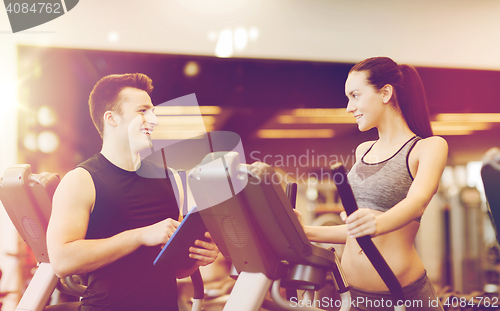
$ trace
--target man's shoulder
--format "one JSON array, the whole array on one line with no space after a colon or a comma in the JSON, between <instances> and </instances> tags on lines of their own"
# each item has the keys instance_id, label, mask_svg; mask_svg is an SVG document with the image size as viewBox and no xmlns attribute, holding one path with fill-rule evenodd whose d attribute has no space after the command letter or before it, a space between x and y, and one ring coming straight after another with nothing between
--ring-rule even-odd
<instances>
[{"instance_id":1,"label":"man's shoulder","mask_svg":"<svg viewBox=\"0 0 500 311\"><path fill-rule=\"evenodd\" d=\"M98 171L102 168L103 164L100 158L99 153L97 153L88 159L77 165L77 168L85 169L89 172L93 172Z\"/></svg>"},{"instance_id":2,"label":"man's shoulder","mask_svg":"<svg viewBox=\"0 0 500 311\"><path fill-rule=\"evenodd\" d=\"M59 192L61 191L59 188L64 189L64 192L71 193L88 193L86 192L93 193L94 191L94 183L92 177L88 171L81 167L77 167L71 171L66 174L59 184L58 188Z\"/></svg>"}]
</instances>

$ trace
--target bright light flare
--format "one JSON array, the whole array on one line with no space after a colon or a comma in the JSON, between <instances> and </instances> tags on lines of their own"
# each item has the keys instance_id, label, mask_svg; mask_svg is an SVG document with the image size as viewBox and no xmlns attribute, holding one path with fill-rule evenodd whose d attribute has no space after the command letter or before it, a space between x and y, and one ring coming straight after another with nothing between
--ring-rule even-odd
<instances>
[{"instance_id":1,"label":"bright light flare","mask_svg":"<svg viewBox=\"0 0 500 311\"><path fill-rule=\"evenodd\" d=\"M59 142L59 138L54 132L50 131L43 131L38 135L37 142L39 150L45 153L51 153L55 151L59 146L60 140Z\"/></svg>"},{"instance_id":2,"label":"bright light flare","mask_svg":"<svg viewBox=\"0 0 500 311\"><path fill-rule=\"evenodd\" d=\"M43 106L39 108L37 115L38 122L43 126L48 127L54 125L56 122L56 116L54 112L54 110L47 106Z\"/></svg>"},{"instance_id":3,"label":"bright light flare","mask_svg":"<svg viewBox=\"0 0 500 311\"><path fill-rule=\"evenodd\" d=\"M257 27L250 27L248 34L249 32L249 38L252 40L257 40L259 36L259 31Z\"/></svg>"},{"instance_id":4,"label":"bright light flare","mask_svg":"<svg viewBox=\"0 0 500 311\"><path fill-rule=\"evenodd\" d=\"M0 80L0 110L8 110L8 108L12 108L17 106L17 96L16 98L17 83L13 82L8 82Z\"/></svg>"},{"instance_id":5,"label":"bright light flare","mask_svg":"<svg viewBox=\"0 0 500 311\"><path fill-rule=\"evenodd\" d=\"M225 58L231 57L233 53L233 35L231 30L224 30L220 32L218 41L216 47L215 51L215 55L218 57Z\"/></svg>"},{"instance_id":6,"label":"bright light flare","mask_svg":"<svg viewBox=\"0 0 500 311\"><path fill-rule=\"evenodd\" d=\"M120 39L120 34L116 31L110 31L107 35L107 40L111 43L115 43L119 41Z\"/></svg>"},{"instance_id":7,"label":"bright light flare","mask_svg":"<svg viewBox=\"0 0 500 311\"><path fill-rule=\"evenodd\" d=\"M247 31L243 28L238 28L235 30L234 37L234 43L237 50L242 50L246 47L248 42L248 38Z\"/></svg>"}]
</instances>

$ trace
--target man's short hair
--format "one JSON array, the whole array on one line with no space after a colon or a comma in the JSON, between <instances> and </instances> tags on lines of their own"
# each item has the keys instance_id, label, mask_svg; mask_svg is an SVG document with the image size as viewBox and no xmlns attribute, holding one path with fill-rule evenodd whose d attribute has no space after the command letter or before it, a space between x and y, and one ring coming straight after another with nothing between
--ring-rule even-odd
<instances>
[{"instance_id":1,"label":"man's short hair","mask_svg":"<svg viewBox=\"0 0 500 311\"><path fill-rule=\"evenodd\" d=\"M149 94L151 94L153 87L151 78L144 74L140 73L134 73L130 74L116 74L105 76L97 82L89 96L89 107L92 120L102 138L104 134L104 121L103 116L106 111L115 111L120 114L122 113L120 104L121 100L119 97L120 92L125 88L130 87L146 91Z\"/></svg>"}]
</instances>

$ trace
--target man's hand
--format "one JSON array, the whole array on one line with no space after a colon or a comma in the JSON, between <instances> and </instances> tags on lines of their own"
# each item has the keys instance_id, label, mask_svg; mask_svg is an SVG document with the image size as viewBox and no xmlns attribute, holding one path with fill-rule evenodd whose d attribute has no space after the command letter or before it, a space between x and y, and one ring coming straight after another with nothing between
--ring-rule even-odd
<instances>
[{"instance_id":1,"label":"man's hand","mask_svg":"<svg viewBox=\"0 0 500 311\"><path fill-rule=\"evenodd\" d=\"M142 245L148 246L165 245L178 227L180 223L173 219L169 218L154 224L146 227L140 228L141 232L140 239Z\"/></svg>"},{"instance_id":2,"label":"man's hand","mask_svg":"<svg viewBox=\"0 0 500 311\"><path fill-rule=\"evenodd\" d=\"M377 221L376 219L377 213L370 209L366 208L359 208L359 209L347 217L346 212L341 212L340 216L347 225L347 233L350 237L355 238L368 235L373 237L376 236L377 226Z\"/></svg>"},{"instance_id":3,"label":"man's hand","mask_svg":"<svg viewBox=\"0 0 500 311\"><path fill-rule=\"evenodd\" d=\"M189 251L190 251L189 257L197 260L196 263L199 266L205 266L214 262L219 254L219 249L213 241L211 237L209 232L206 232L205 235L206 238L210 239L210 243L202 240L196 240L195 243L196 247L190 247Z\"/></svg>"}]
</instances>

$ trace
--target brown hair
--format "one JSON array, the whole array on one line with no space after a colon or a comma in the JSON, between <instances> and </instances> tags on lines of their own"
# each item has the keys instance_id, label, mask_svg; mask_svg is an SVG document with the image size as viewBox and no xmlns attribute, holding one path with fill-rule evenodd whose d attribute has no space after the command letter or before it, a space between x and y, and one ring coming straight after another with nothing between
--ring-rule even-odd
<instances>
[{"instance_id":1,"label":"brown hair","mask_svg":"<svg viewBox=\"0 0 500 311\"><path fill-rule=\"evenodd\" d=\"M89 107L92 120L102 138L104 134L104 123L103 116L106 111L116 111L121 114L120 100L119 95L122 90L127 87L130 87L146 91L149 94L151 94L153 87L151 78L144 74L140 73L134 73L130 74L116 74L105 76L97 82L89 96Z\"/></svg>"},{"instance_id":2,"label":"brown hair","mask_svg":"<svg viewBox=\"0 0 500 311\"><path fill-rule=\"evenodd\" d=\"M388 84L392 85L394 90L392 100L396 109L400 110L409 127L414 133L423 138L432 136L433 134L429 117L429 112L425 95L423 84L419 75L415 68L409 65L399 65L391 59L387 57L372 57L364 60L355 65L350 71L363 72L367 73L367 82L371 85L378 91Z\"/></svg>"}]
</instances>

